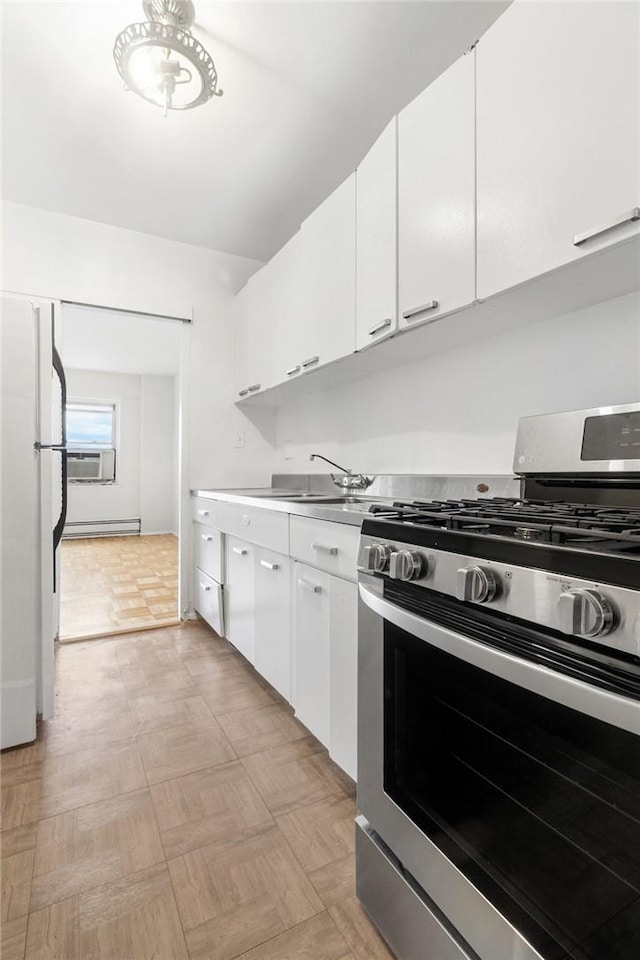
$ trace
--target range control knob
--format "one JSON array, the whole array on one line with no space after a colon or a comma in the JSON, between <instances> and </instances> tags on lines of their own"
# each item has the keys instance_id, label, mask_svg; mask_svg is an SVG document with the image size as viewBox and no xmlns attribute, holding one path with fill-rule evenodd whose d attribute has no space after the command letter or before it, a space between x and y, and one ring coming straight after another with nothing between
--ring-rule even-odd
<instances>
[{"instance_id":1,"label":"range control knob","mask_svg":"<svg viewBox=\"0 0 640 960\"><path fill-rule=\"evenodd\" d=\"M381 573L388 567L390 557L392 552L391 547L387 544L379 543L369 545L364 548L364 565L366 570Z\"/></svg>"},{"instance_id":2,"label":"range control knob","mask_svg":"<svg viewBox=\"0 0 640 960\"><path fill-rule=\"evenodd\" d=\"M559 596L557 606L560 630L564 633L587 639L601 637L610 632L614 625L614 611L606 597L596 590L584 588L569 589Z\"/></svg>"},{"instance_id":3,"label":"range control knob","mask_svg":"<svg viewBox=\"0 0 640 960\"><path fill-rule=\"evenodd\" d=\"M427 564L425 559L419 553L407 550L402 550L391 553L389 561L389 571L391 578L405 581L409 581L417 579L425 573Z\"/></svg>"},{"instance_id":4,"label":"range control knob","mask_svg":"<svg viewBox=\"0 0 640 960\"><path fill-rule=\"evenodd\" d=\"M499 584L493 571L476 565L457 569L456 580L456 595L458 599L479 604L490 602L495 597Z\"/></svg>"}]
</instances>

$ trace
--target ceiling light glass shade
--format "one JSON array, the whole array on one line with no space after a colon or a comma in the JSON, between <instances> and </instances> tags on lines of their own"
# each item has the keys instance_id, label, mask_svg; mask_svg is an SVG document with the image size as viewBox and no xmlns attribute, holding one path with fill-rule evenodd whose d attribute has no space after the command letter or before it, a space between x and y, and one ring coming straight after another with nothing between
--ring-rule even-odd
<instances>
[{"instance_id":1,"label":"ceiling light glass shade","mask_svg":"<svg viewBox=\"0 0 640 960\"><path fill-rule=\"evenodd\" d=\"M200 105L215 96L221 96L223 91L218 89L217 73L212 59L206 50L188 29L193 19L193 7L190 0L147 0L144 4L145 11L150 18L147 22L130 24L116 38L113 51L115 64L127 88L137 93L149 102L164 109L165 115L169 109L184 110Z\"/></svg>"}]
</instances>

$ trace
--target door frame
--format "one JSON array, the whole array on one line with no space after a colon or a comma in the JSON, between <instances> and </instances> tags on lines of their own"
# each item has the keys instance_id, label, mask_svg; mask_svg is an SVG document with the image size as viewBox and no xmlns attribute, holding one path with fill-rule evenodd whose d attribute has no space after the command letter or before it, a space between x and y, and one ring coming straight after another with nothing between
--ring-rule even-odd
<instances>
[{"instance_id":1,"label":"door frame","mask_svg":"<svg viewBox=\"0 0 640 960\"><path fill-rule=\"evenodd\" d=\"M178 406L177 479L178 573L178 603L177 616L183 621L190 617L191 605L189 575L190 563L190 543L188 534L190 530L190 510L188 476L189 427L188 406L188 379L187 374L190 361L190 331L193 320L193 307L191 313L191 317L159 314L155 312L116 307L67 299L63 297L59 301L61 312L65 305L123 314L128 314L163 321L169 321L181 324L179 369L177 379Z\"/></svg>"}]
</instances>

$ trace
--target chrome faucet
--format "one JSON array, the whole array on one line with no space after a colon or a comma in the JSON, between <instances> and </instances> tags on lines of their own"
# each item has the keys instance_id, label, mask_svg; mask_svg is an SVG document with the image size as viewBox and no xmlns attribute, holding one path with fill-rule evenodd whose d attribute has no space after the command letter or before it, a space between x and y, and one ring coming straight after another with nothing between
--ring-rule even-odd
<instances>
[{"instance_id":1,"label":"chrome faucet","mask_svg":"<svg viewBox=\"0 0 640 960\"><path fill-rule=\"evenodd\" d=\"M311 462L318 458L341 471L340 475L331 473L330 475L333 482L336 486L346 490L366 490L373 482L375 478L366 476L362 474L355 474L348 468L344 468L320 454L312 453L309 458Z\"/></svg>"}]
</instances>

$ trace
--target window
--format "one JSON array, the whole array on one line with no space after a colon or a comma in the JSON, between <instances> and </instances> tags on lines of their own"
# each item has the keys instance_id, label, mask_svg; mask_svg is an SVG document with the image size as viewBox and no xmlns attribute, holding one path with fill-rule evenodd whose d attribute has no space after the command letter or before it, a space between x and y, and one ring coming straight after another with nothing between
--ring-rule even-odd
<instances>
[{"instance_id":1,"label":"window","mask_svg":"<svg viewBox=\"0 0 640 960\"><path fill-rule=\"evenodd\" d=\"M86 448L107 449L115 447L115 405L111 403L95 403L70 400L66 405L66 418L67 442L69 446Z\"/></svg>"}]
</instances>

